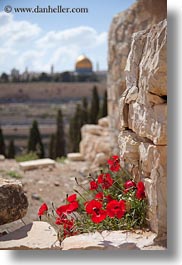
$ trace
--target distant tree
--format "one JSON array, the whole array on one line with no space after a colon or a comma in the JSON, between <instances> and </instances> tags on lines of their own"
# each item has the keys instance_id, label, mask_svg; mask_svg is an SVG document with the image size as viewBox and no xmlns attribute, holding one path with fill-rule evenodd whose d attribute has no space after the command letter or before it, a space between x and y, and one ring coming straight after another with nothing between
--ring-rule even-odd
<instances>
[{"instance_id":1,"label":"distant tree","mask_svg":"<svg viewBox=\"0 0 182 265\"><path fill-rule=\"evenodd\" d=\"M0 154L1 154L5 156L6 156L6 148L4 138L3 132L1 128L0 129Z\"/></svg>"},{"instance_id":2,"label":"distant tree","mask_svg":"<svg viewBox=\"0 0 182 265\"><path fill-rule=\"evenodd\" d=\"M72 117L70 121L69 134L70 146L71 152L78 152L79 150L79 144L81 140L81 128L83 124L82 115L82 111L80 105L81 104L77 104L77 105L74 116Z\"/></svg>"},{"instance_id":3,"label":"distant tree","mask_svg":"<svg viewBox=\"0 0 182 265\"><path fill-rule=\"evenodd\" d=\"M99 105L99 97L98 93L97 88L98 87L94 86L92 92L91 106L90 109L90 123L93 124L97 124L99 111L100 106Z\"/></svg>"},{"instance_id":4,"label":"distant tree","mask_svg":"<svg viewBox=\"0 0 182 265\"><path fill-rule=\"evenodd\" d=\"M81 121L82 125L85 124L87 124L89 122L88 111L88 102L86 97L83 97L82 100L82 118L81 116L82 122Z\"/></svg>"},{"instance_id":5,"label":"distant tree","mask_svg":"<svg viewBox=\"0 0 182 265\"><path fill-rule=\"evenodd\" d=\"M15 150L14 141L12 140L10 140L7 153L7 157L11 159L15 157Z\"/></svg>"},{"instance_id":6,"label":"distant tree","mask_svg":"<svg viewBox=\"0 0 182 265\"><path fill-rule=\"evenodd\" d=\"M72 76L70 72L68 71L64 71L66 72L62 72L60 75L60 81L63 82L71 82L72 80Z\"/></svg>"},{"instance_id":7,"label":"distant tree","mask_svg":"<svg viewBox=\"0 0 182 265\"><path fill-rule=\"evenodd\" d=\"M64 126L63 117L61 109L59 111L58 109L57 118L57 122L56 139L56 157L58 157L65 156L66 154L66 146L64 130Z\"/></svg>"},{"instance_id":8,"label":"distant tree","mask_svg":"<svg viewBox=\"0 0 182 265\"><path fill-rule=\"evenodd\" d=\"M107 90L106 92L105 90L104 95L101 107L100 109L99 118L106 117L108 115L107 108Z\"/></svg>"},{"instance_id":9,"label":"distant tree","mask_svg":"<svg viewBox=\"0 0 182 265\"><path fill-rule=\"evenodd\" d=\"M46 82L50 81L51 78L50 77L47 73L43 72L42 72L39 77L39 81L43 81Z\"/></svg>"},{"instance_id":10,"label":"distant tree","mask_svg":"<svg viewBox=\"0 0 182 265\"><path fill-rule=\"evenodd\" d=\"M32 128L31 126L29 135L28 144L28 152L32 152L31 151L36 153L39 157L39 158L43 158L44 156L44 148L41 137L39 130L37 121L35 119L32 124Z\"/></svg>"},{"instance_id":11,"label":"distant tree","mask_svg":"<svg viewBox=\"0 0 182 265\"><path fill-rule=\"evenodd\" d=\"M54 134L52 134L50 138L49 147L49 157L52 159L56 159L56 135Z\"/></svg>"},{"instance_id":12,"label":"distant tree","mask_svg":"<svg viewBox=\"0 0 182 265\"><path fill-rule=\"evenodd\" d=\"M9 77L8 74L4 73L2 73L1 76L1 81L4 82L8 82L9 81Z\"/></svg>"}]
</instances>

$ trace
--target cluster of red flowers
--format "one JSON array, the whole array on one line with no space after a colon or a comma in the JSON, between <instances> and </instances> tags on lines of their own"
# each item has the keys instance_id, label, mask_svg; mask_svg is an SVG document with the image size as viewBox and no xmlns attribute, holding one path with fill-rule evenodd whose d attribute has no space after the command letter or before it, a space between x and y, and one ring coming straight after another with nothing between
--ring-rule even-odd
<instances>
[{"instance_id":1,"label":"cluster of red flowers","mask_svg":"<svg viewBox=\"0 0 182 265\"><path fill-rule=\"evenodd\" d=\"M69 235L69 236L74 235L77 233L73 231L74 223L74 218L68 219L68 214L69 214L77 210L79 206L76 196L76 194L73 194L66 198L69 203L61 206L56 209L56 212L58 216L56 219L55 223L58 225L62 225L63 227L64 238ZM48 207L44 202L40 208L38 212L38 213L39 218L40 216L44 215L44 213L48 211Z\"/></svg>"},{"instance_id":2,"label":"cluster of red flowers","mask_svg":"<svg viewBox=\"0 0 182 265\"><path fill-rule=\"evenodd\" d=\"M84 202L85 214L90 217L93 223L99 223L105 220L107 217L120 219L124 217L127 210L128 203L131 203L126 199L130 196L138 200L143 200L145 197L145 189L144 185L141 181L136 184L133 180L127 180L121 188L119 198L115 194L115 183L114 174L112 178L112 172L119 172L120 168L119 157L117 156L113 156L108 162L109 168L110 169L109 173L102 173L95 178L92 177L92 179L89 184L90 184L89 190L93 192L93 199ZM78 210L80 206L75 193L67 197L67 203L61 206L56 209L56 213L58 217L56 218L55 223L63 227L63 233L64 237L76 234L75 225L75 221L73 217L72 213ZM38 214L40 216L44 215L48 210L48 206L44 203L40 208Z\"/></svg>"},{"instance_id":3,"label":"cluster of red flowers","mask_svg":"<svg viewBox=\"0 0 182 265\"><path fill-rule=\"evenodd\" d=\"M115 155L111 157L112 158L108 160L108 164L111 171L116 172L118 172L119 171L121 167L120 166L120 160L118 156Z\"/></svg>"},{"instance_id":4,"label":"cluster of red flowers","mask_svg":"<svg viewBox=\"0 0 182 265\"><path fill-rule=\"evenodd\" d=\"M99 175L97 180L96 181L94 180L90 182L90 190L97 190L97 189L99 185L99 183L102 187L102 189L107 189L112 186L112 185L114 181L109 173L103 173Z\"/></svg>"}]
</instances>

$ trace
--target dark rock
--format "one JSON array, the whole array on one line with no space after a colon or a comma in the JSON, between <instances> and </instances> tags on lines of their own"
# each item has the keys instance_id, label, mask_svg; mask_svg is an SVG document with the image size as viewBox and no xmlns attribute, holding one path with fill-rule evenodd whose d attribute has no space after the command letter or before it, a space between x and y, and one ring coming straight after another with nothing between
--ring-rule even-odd
<instances>
[{"instance_id":1,"label":"dark rock","mask_svg":"<svg viewBox=\"0 0 182 265\"><path fill-rule=\"evenodd\" d=\"M28 201L27 198L24 193L21 182L16 180L9 180L1 178L0 179L0 225L1 225L15 221L24 217L27 212L28 205Z\"/></svg>"}]
</instances>

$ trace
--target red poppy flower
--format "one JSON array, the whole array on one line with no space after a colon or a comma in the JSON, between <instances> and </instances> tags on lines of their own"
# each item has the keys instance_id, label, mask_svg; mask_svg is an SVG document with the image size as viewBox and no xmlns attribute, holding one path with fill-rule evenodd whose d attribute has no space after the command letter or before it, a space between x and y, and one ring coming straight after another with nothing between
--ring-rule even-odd
<instances>
[{"instance_id":1,"label":"red poppy flower","mask_svg":"<svg viewBox=\"0 0 182 265\"><path fill-rule=\"evenodd\" d=\"M120 201L112 200L112 201L108 203L106 208L108 216L110 216L112 218L117 217L119 219L123 217L126 211L126 208L125 201L121 200Z\"/></svg>"},{"instance_id":2,"label":"red poppy flower","mask_svg":"<svg viewBox=\"0 0 182 265\"><path fill-rule=\"evenodd\" d=\"M38 214L38 216L42 216L44 213L48 211L48 208L46 203L43 203L39 209Z\"/></svg>"},{"instance_id":3,"label":"red poppy flower","mask_svg":"<svg viewBox=\"0 0 182 265\"><path fill-rule=\"evenodd\" d=\"M64 224L64 220L66 220L66 219L58 217L57 216L55 224L60 225Z\"/></svg>"},{"instance_id":4,"label":"red poppy flower","mask_svg":"<svg viewBox=\"0 0 182 265\"><path fill-rule=\"evenodd\" d=\"M60 216L62 217L63 214L66 214L69 206L67 203L67 205L63 205L56 209L56 213Z\"/></svg>"},{"instance_id":5,"label":"red poppy flower","mask_svg":"<svg viewBox=\"0 0 182 265\"><path fill-rule=\"evenodd\" d=\"M91 218L94 223L100 223L101 222L106 218L107 214L105 210L101 209L99 209L99 211L95 214L92 215Z\"/></svg>"},{"instance_id":6,"label":"red poppy flower","mask_svg":"<svg viewBox=\"0 0 182 265\"><path fill-rule=\"evenodd\" d=\"M90 184L90 190L96 190L98 187L98 185L96 181L91 181Z\"/></svg>"},{"instance_id":7,"label":"red poppy flower","mask_svg":"<svg viewBox=\"0 0 182 265\"><path fill-rule=\"evenodd\" d=\"M72 203L68 204L67 213L70 213L78 209L79 205L77 201L73 201Z\"/></svg>"},{"instance_id":8,"label":"red poppy flower","mask_svg":"<svg viewBox=\"0 0 182 265\"><path fill-rule=\"evenodd\" d=\"M110 159L107 161L109 165L110 170L114 172L118 172L120 169L120 164L119 163L120 161L118 156L112 156L111 159Z\"/></svg>"},{"instance_id":9,"label":"red poppy flower","mask_svg":"<svg viewBox=\"0 0 182 265\"><path fill-rule=\"evenodd\" d=\"M108 203L113 200L112 196L110 195L108 195L104 198L106 198Z\"/></svg>"},{"instance_id":10,"label":"red poppy flower","mask_svg":"<svg viewBox=\"0 0 182 265\"><path fill-rule=\"evenodd\" d=\"M136 185L135 182L134 182L130 180L129 180L125 182L124 187L125 188L124 192L126 193L133 188L137 186Z\"/></svg>"},{"instance_id":11,"label":"red poppy flower","mask_svg":"<svg viewBox=\"0 0 182 265\"><path fill-rule=\"evenodd\" d=\"M97 183L102 185L103 190L104 189L107 189L112 186L112 185L114 181L111 177L109 173L104 173L98 176L98 178Z\"/></svg>"},{"instance_id":12,"label":"red poppy flower","mask_svg":"<svg viewBox=\"0 0 182 265\"><path fill-rule=\"evenodd\" d=\"M99 223L105 219L107 215L106 211L102 209L102 203L98 201L94 200L91 200L91 201L87 203L85 208L87 213L90 214L91 214L91 218L94 223Z\"/></svg>"},{"instance_id":13,"label":"red poppy flower","mask_svg":"<svg viewBox=\"0 0 182 265\"><path fill-rule=\"evenodd\" d=\"M103 194L104 193L100 192L95 195L95 199L100 200L102 201L103 199Z\"/></svg>"},{"instance_id":14,"label":"red poppy flower","mask_svg":"<svg viewBox=\"0 0 182 265\"><path fill-rule=\"evenodd\" d=\"M137 187L136 198L139 200L144 199L146 197L145 192L145 187L143 182L138 182Z\"/></svg>"},{"instance_id":15,"label":"red poppy flower","mask_svg":"<svg viewBox=\"0 0 182 265\"><path fill-rule=\"evenodd\" d=\"M70 195L67 199L68 202L73 203L71 202L76 201L76 194L71 194L73 195Z\"/></svg>"}]
</instances>

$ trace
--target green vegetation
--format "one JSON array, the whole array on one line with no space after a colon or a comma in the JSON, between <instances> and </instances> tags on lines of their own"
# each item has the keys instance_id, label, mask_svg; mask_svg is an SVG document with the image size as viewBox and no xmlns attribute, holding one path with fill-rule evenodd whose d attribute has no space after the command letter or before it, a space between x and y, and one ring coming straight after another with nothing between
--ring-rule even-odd
<instances>
[{"instance_id":1,"label":"green vegetation","mask_svg":"<svg viewBox=\"0 0 182 265\"><path fill-rule=\"evenodd\" d=\"M11 177L17 179L21 179L23 176L19 173L16 171L8 171L6 174Z\"/></svg>"},{"instance_id":2,"label":"green vegetation","mask_svg":"<svg viewBox=\"0 0 182 265\"><path fill-rule=\"evenodd\" d=\"M66 154L66 143L64 129L64 124L63 115L61 109L59 109L57 113L57 124L56 133L51 135L49 145L49 157L53 159L55 159L59 157L64 157Z\"/></svg>"},{"instance_id":3,"label":"green vegetation","mask_svg":"<svg viewBox=\"0 0 182 265\"><path fill-rule=\"evenodd\" d=\"M39 158L37 154L34 152L30 152L28 153L19 155L15 157L15 158L17 162L21 162L35 160Z\"/></svg>"},{"instance_id":4,"label":"green vegetation","mask_svg":"<svg viewBox=\"0 0 182 265\"><path fill-rule=\"evenodd\" d=\"M105 117L108 115L107 104L107 91L105 91L104 94L102 105L100 111L100 118Z\"/></svg>"},{"instance_id":5,"label":"green vegetation","mask_svg":"<svg viewBox=\"0 0 182 265\"><path fill-rule=\"evenodd\" d=\"M92 92L91 106L90 109L90 123L93 124L97 124L99 111L100 107L99 101L99 97L98 93L97 88L98 87L94 86Z\"/></svg>"},{"instance_id":6,"label":"green vegetation","mask_svg":"<svg viewBox=\"0 0 182 265\"><path fill-rule=\"evenodd\" d=\"M50 138L49 147L49 156L50 158L55 160L56 158L56 152L55 148L56 144L56 138L55 134L52 134Z\"/></svg>"},{"instance_id":7,"label":"green vegetation","mask_svg":"<svg viewBox=\"0 0 182 265\"><path fill-rule=\"evenodd\" d=\"M1 128L0 129L0 154L1 154L5 156L6 156L5 151L6 148L4 138L3 132Z\"/></svg>"},{"instance_id":8,"label":"green vegetation","mask_svg":"<svg viewBox=\"0 0 182 265\"><path fill-rule=\"evenodd\" d=\"M14 141L12 140L10 140L8 148L7 157L11 159L13 159L15 156L15 148Z\"/></svg>"},{"instance_id":9,"label":"green vegetation","mask_svg":"<svg viewBox=\"0 0 182 265\"><path fill-rule=\"evenodd\" d=\"M30 130L28 144L28 153L31 152L35 152L39 158L43 158L44 156L44 148L41 137L38 126L38 123L35 119L32 124L32 128L31 126Z\"/></svg>"},{"instance_id":10,"label":"green vegetation","mask_svg":"<svg viewBox=\"0 0 182 265\"><path fill-rule=\"evenodd\" d=\"M81 127L82 127L84 123L83 122L83 118L82 113L83 115L82 109L80 105L81 104L77 104L76 110L74 115L71 119L70 121L69 134L69 139L71 152L78 152L79 150L79 144L81 140Z\"/></svg>"},{"instance_id":11,"label":"green vegetation","mask_svg":"<svg viewBox=\"0 0 182 265\"><path fill-rule=\"evenodd\" d=\"M63 156L61 157L56 158L56 162L61 163L65 163L66 157Z\"/></svg>"},{"instance_id":12,"label":"green vegetation","mask_svg":"<svg viewBox=\"0 0 182 265\"><path fill-rule=\"evenodd\" d=\"M57 118L57 127L55 140L56 138L55 142L56 146L55 145L55 150L56 158L59 157L65 156L66 152L66 144L65 139L64 128L63 117L61 109L59 111L58 109Z\"/></svg>"}]
</instances>

